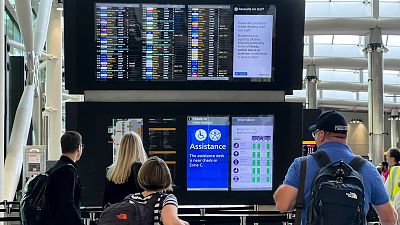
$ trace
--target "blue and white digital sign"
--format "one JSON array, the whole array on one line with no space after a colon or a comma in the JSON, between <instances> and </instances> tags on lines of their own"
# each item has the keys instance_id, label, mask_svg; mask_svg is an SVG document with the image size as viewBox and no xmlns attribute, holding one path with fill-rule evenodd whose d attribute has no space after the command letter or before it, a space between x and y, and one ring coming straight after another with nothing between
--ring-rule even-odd
<instances>
[{"instance_id":1,"label":"blue and white digital sign","mask_svg":"<svg viewBox=\"0 0 400 225\"><path fill-rule=\"evenodd\" d=\"M230 141L229 133L230 127L229 117L190 116L188 116L187 121L187 190L219 190L224 191L228 190L229 176L229 163Z\"/></svg>"},{"instance_id":2,"label":"blue and white digital sign","mask_svg":"<svg viewBox=\"0 0 400 225\"><path fill-rule=\"evenodd\" d=\"M266 116L243 117L232 117L232 140L231 167L232 165L231 188L232 191L249 191L272 190L273 170L273 141L274 119L273 115L264 115Z\"/></svg>"}]
</instances>

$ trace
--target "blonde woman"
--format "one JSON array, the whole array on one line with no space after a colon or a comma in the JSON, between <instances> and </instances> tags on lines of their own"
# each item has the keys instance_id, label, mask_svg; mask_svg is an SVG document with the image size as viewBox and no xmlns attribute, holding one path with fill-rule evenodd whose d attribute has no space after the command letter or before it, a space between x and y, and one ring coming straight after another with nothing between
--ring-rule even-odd
<instances>
[{"instance_id":1,"label":"blonde woman","mask_svg":"<svg viewBox=\"0 0 400 225\"><path fill-rule=\"evenodd\" d=\"M172 178L167 164L161 159L155 156L148 158L139 171L138 176L138 180L139 184L145 191L131 195L131 198L141 204L154 203L153 207L154 215L153 222L154 220L154 225L189 225L189 223L178 218L178 202L176 197L172 194L166 194L165 191L172 191Z\"/></svg>"},{"instance_id":2,"label":"blonde woman","mask_svg":"<svg viewBox=\"0 0 400 225\"><path fill-rule=\"evenodd\" d=\"M139 185L137 179L137 175L140 168L143 163L147 160L147 156L145 151L143 145L141 138L137 133L133 132L128 132L122 136L120 143L119 149L117 154L115 162L108 167L106 173L106 182L104 195L103 206L116 203L121 201L128 195L134 193L144 191Z\"/></svg>"}]
</instances>

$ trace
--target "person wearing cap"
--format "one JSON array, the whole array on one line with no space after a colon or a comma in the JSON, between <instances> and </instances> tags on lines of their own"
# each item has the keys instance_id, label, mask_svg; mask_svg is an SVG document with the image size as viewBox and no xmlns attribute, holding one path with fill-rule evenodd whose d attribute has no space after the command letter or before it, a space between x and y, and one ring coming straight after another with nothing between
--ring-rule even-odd
<instances>
[{"instance_id":1,"label":"person wearing cap","mask_svg":"<svg viewBox=\"0 0 400 225\"><path fill-rule=\"evenodd\" d=\"M400 181L400 162L399 164L400 158L400 150L396 148L391 148L390 150L389 148L386 158L387 158L387 162L391 165L391 168L387 179L385 185L386 190L389 195L391 203L394 204L394 200L398 192L399 193L400 192L400 188L398 184Z\"/></svg>"},{"instance_id":2,"label":"person wearing cap","mask_svg":"<svg viewBox=\"0 0 400 225\"><path fill-rule=\"evenodd\" d=\"M348 164L355 156L350 148L347 144L347 139L348 125L346 120L341 113L332 110L321 113L315 125L312 125L309 129L312 133L319 151L324 151L329 157L332 162L342 160ZM365 203L364 210L366 215L369 209L369 202L373 205L380 219L381 225L393 225L397 223L397 213L389 201L389 198L379 174L374 165L370 162L366 162L361 169L361 174L364 180L364 185ZM294 210L300 182L300 158L296 158L289 168L282 185L280 185L274 194L274 199L278 210L282 212L289 212ZM306 176L304 190L304 204L302 215L301 225L306 225L308 207L311 199L311 195L312 183L319 170L319 166L313 156L307 155L307 161Z\"/></svg>"}]
</instances>

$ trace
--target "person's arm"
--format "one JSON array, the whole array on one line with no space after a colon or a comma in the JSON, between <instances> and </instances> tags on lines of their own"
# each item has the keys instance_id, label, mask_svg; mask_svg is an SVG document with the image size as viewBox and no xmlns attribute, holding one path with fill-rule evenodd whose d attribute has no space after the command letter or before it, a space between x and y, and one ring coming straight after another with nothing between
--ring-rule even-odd
<instances>
[{"instance_id":1,"label":"person's arm","mask_svg":"<svg viewBox=\"0 0 400 225\"><path fill-rule=\"evenodd\" d=\"M75 206L74 201L74 196L76 177L76 170L68 165L66 168L62 168L60 172L55 174L55 186L56 190L52 190L57 193L57 205L59 212L61 216L58 220L64 220L65 224L78 225L82 225L81 219L81 215L79 215L78 210Z\"/></svg>"},{"instance_id":2,"label":"person's arm","mask_svg":"<svg viewBox=\"0 0 400 225\"><path fill-rule=\"evenodd\" d=\"M162 208L161 217L162 221L164 225L189 225L189 223L185 221L178 218L178 208L175 206L177 205L169 204L167 205L166 205Z\"/></svg>"},{"instance_id":3,"label":"person's arm","mask_svg":"<svg viewBox=\"0 0 400 225\"><path fill-rule=\"evenodd\" d=\"M298 157L291 165L289 168L284 180L283 184L278 187L273 196L275 201L276 207L280 212L286 212L291 211L294 209L296 202L300 180L300 161Z\"/></svg>"},{"instance_id":4,"label":"person's arm","mask_svg":"<svg viewBox=\"0 0 400 225\"><path fill-rule=\"evenodd\" d=\"M275 201L276 207L280 212L284 212L293 211L296 203L297 193L298 193L298 189L291 186L289 185L283 184L278 187L278 188L274 194L274 197L273 195Z\"/></svg>"},{"instance_id":5,"label":"person's arm","mask_svg":"<svg viewBox=\"0 0 400 225\"><path fill-rule=\"evenodd\" d=\"M398 216L397 213L393 207L388 201L387 203L380 205L373 205L373 206L379 217L381 225L396 225Z\"/></svg>"}]
</instances>

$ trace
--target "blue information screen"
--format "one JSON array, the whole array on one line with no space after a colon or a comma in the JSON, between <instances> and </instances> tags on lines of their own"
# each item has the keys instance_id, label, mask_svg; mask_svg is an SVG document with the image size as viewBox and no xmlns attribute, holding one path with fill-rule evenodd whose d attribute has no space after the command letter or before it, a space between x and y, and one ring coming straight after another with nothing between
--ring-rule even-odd
<instances>
[{"instance_id":1,"label":"blue information screen","mask_svg":"<svg viewBox=\"0 0 400 225\"><path fill-rule=\"evenodd\" d=\"M229 167L230 137L229 138L230 127L229 116L211 116L188 116L187 121L187 190L203 190L219 190L224 191L228 190L229 176Z\"/></svg>"}]
</instances>

